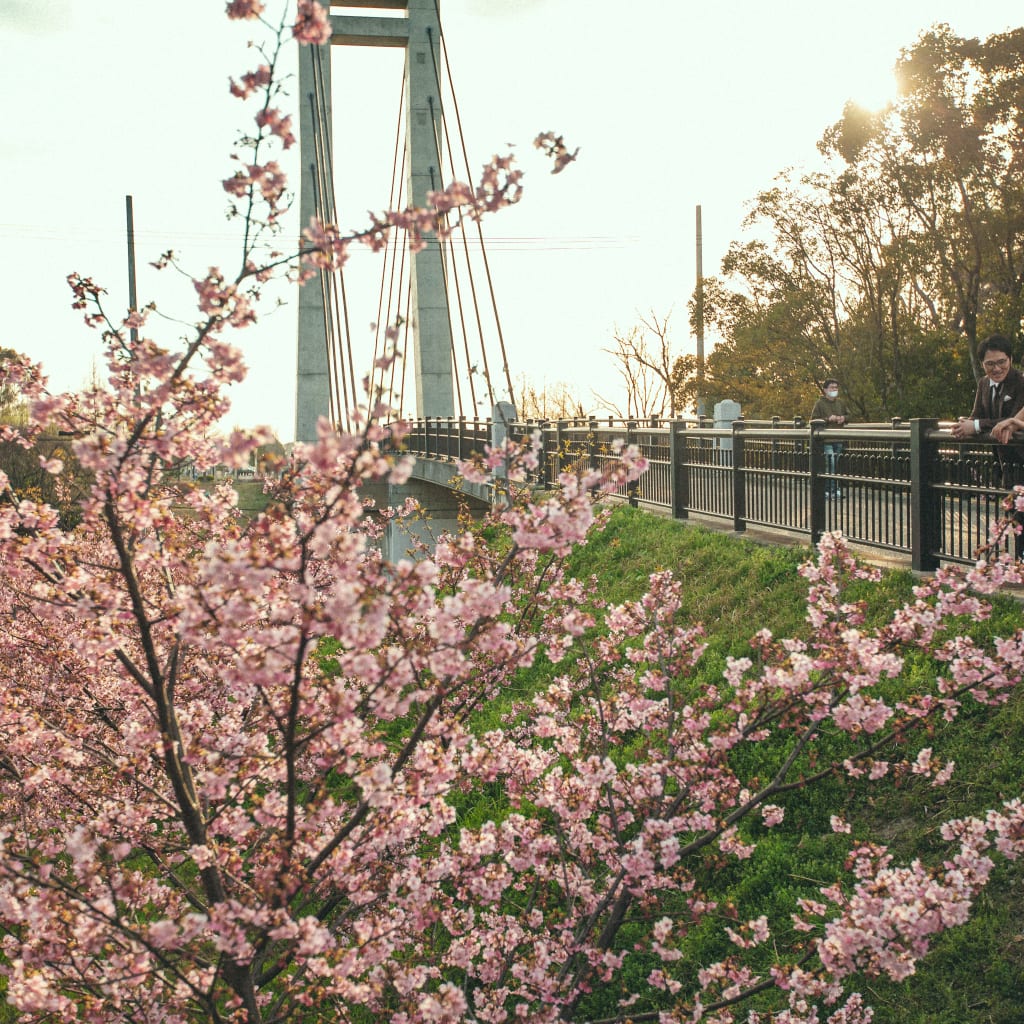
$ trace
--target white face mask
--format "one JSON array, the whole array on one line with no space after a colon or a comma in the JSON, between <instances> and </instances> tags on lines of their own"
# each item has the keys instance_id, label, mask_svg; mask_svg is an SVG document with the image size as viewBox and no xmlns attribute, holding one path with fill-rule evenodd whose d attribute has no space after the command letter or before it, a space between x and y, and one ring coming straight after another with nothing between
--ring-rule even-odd
<instances>
[{"instance_id":1,"label":"white face mask","mask_svg":"<svg viewBox=\"0 0 1024 1024\"><path fill-rule=\"evenodd\" d=\"M825 391L825 397L831 400L838 397L838 390L830 389Z\"/></svg>"}]
</instances>

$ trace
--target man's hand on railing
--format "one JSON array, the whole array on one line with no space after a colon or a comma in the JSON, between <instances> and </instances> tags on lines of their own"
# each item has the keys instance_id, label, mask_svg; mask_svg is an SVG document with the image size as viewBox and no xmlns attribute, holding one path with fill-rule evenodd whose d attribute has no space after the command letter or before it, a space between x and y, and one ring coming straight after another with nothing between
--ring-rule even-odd
<instances>
[{"instance_id":1,"label":"man's hand on railing","mask_svg":"<svg viewBox=\"0 0 1024 1024\"><path fill-rule=\"evenodd\" d=\"M953 437L963 440L971 437L980 432L976 424L975 420L965 417L960 417L956 423L951 427L951 433Z\"/></svg>"}]
</instances>

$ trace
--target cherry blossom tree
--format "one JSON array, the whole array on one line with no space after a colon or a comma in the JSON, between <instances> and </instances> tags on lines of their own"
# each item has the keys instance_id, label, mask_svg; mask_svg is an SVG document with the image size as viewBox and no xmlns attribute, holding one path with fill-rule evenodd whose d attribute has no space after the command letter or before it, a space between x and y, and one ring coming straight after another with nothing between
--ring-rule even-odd
<instances>
[{"instance_id":1,"label":"cherry blossom tree","mask_svg":"<svg viewBox=\"0 0 1024 1024\"><path fill-rule=\"evenodd\" d=\"M410 509L373 509L363 495L369 481L405 479L411 467L383 395L370 395L353 434L321 424L317 442L298 446L271 483L265 512L243 516L228 485L208 493L180 485L176 467L245 463L267 431L213 435L245 363L227 335L255 321L260 285L274 272L299 278L400 226L434 228L431 209L384 212L359 236L313 223L300 254L273 250L287 195L273 152L292 143L275 70L282 45L323 41L327 20L319 3L301 0L291 21L268 26L262 0L230 0L228 14L269 28L263 62L231 87L259 105L252 148L224 185L242 217L243 255L234 276L214 267L194 278L199 318L182 344L160 343L144 311L112 319L93 280L72 274L73 301L103 334L108 380L79 394L51 395L41 370L22 358L5 362L5 379L31 403L28 428L4 428L3 439L29 445L42 429L66 430L90 484L76 529L62 529L53 508L13 496L0 474L0 919L5 998L23 1021L219 1022L584 1020L609 992L616 1021L710 1021L869 1022L872 1012L846 982L855 972L905 978L939 932L964 920L997 855L1016 859L1024 847L1024 812L1020 800L944 827L950 853L942 865L898 864L882 845L853 841L836 815L834 841L849 844L849 875L793 903L792 941L776 942L775 921L724 914L704 883L718 863L742 864L785 815L788 795L840 772L861 785L896 774L942 784L952 772L923 741L931 723L955 720L963 703L1000 704L1020 677L1024 648L1019 634L982 649L956 633L958 618L986 614L983 596L1016 571L996 558L966 575L939 573L880 629L870 629L847 587L870 575L831 534L807 568L809 639L787 641L762 632L712 689L691 685L706 643L701 627L680 620L681 581L657 572L641 599L613 606L566 572L565 555L601 523L593 495L637 477L645 463L632 449L603 473L561 477L556 493L535 496L525 484L538 459L536 443L504 447L461 467L470 480L501 468L513 488L486 528L446 536L419 559L387 564L377 543L383 524ZM519 171L504 157L489 164L477 186L456 183L432 197L432 207L477 217L518 199ZM735 952L712 963L686 963L686 935L707 924L720 929ZM946 668L929 681L904 673L904 658L931 651ZM542 658L555 667L550 682L530 691L521 673ZM745 1001L775 992L773 1014L745 1016ZM559 136L555 170L569 162Z\"/></svg>"}]
</instances>

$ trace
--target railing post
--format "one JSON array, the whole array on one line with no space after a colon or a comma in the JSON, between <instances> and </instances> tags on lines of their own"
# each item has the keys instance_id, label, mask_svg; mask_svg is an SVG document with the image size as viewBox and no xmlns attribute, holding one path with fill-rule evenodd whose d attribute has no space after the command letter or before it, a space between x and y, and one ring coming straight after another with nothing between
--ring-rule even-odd
<instances>
[{"instance_id":1,"label":"railing post","mask_svg":"<svg viewBox=\"0 0 1024 1024\"><path fill-rule=\"evenodd\" d=\"M638 506L639 480L633 480L627 484L627 497L629 505L634 508ZM635 443L635 431L638 426L638 421L634 420L627 420L626 425L626 443L627 447Z\"/></svg>"},{"instance_id":2,"label":"railing post","mask_svg":"<svg viewBox=\"0 0 1024 1024\"><path fill-rule=\"evenodd\" d=\"M540 434L538 460L537 483L541 489L547 490L549 486L548 437L551 425L549 421L542 419L537 419L535 428L532 427L533 421L529 419L527 423L531 425L530 434L536 430Z\"/></svg>"},{"instance_id":3,"label":"railing post","mask_svg":"<svg viewBox=\"0 0 1024 1024\"><path fill-rule=\"evenodd\" d=\"M464 452L464 445L466 434L466 416L460 415L458 422L457 453L457 461L463 461L465 457Z\"/></svg>"},{"instance_id":4,"label":"railing post","mask_svg":"<svg viewBox=\"0 0 1024 1024\"><path fill-rule=\"evenodd\" d=\"M540 447L540 484L543 490L550 490L553 480L550 443L553 435L557 437L557 425L548 420L542 420L539 427L541 436ZM557 438L555 444L557 445Z\"/></svg>"},{"instance_id":5,"label":"railing post","mask_svg":"<svg viewBox=\"0 0 1024 1024\"><path fill-rule=\"evenodd\" d=\"M746 524L745 449L745 440L743 435L744 423L741 417L732 423L732 473L733 495L734 525L734 532L745 532Z\"/></svg>"},{"instance_id":6,"label":"railing post","mask_svg":"<svg viewBox=\"0 0 1024 1024\"><path fill-rule=\"evenodd\" d=\"M677 519L687 519L689 499L689 464L682 462L686 452L685 423L677 420L670 421L669 440L670 480L672 500L672 518Z\"/></svg>"},{"instance_id":7,"label":"railing post","mask_svg":"<svg viewBox=\"0 0 1024 1024\"><path fill-rule=\"evenodd\" d=\"M942 524L942 499L932 487L932 466L936 460L937 444L927 436L938 427L938 419L911 419L910 424L910 459L911 493L910 523L911 535L911 562L913 571L931 572L939 567L938 552L941 546Z\"/></svg>"},{"instance_id":8,"label":"railing post","mask_svg":"<svg viewBox=\"0 0 1024 1024\"><path fill-rule=\"evenodd\" d=\"M588 431L587 436L588 465L591 472L597 472L597 430L598 422L595 417L590 417L587 422L587 427Z\"/></svg>"},{"instance_id":9,"label":"railing post","mask_svg":"<svg viewBox=\"0 0 1024 1024\"><path fill-rule=\"evenodd\" d=\"M825 420L815 419L809 422L808 461L810 510L810 530L812 546L817 546L826 530L826 494L829 482L824 478L825 466L824 444L821 432L825 427Z\"/></svg>"},{"instance_id":10,"label":"railing post","mask_svg":"<svg viewBox=\"0 0 1024 1024\"><path fill-rule=\"evenodd\" d=\"M492 408L490 423L490 443L492 450L506 449L514 432L516 410L511 402L498 401ZM505 459L495 470L493 478L492 503L497 506L506 506L511 500L511 490L508 480L508 460L507 455Z\"/></svg>"},{"instance_id":11,"label":"railing post","mask_svg":"<svg viewBox=\"0 0 1024 1024\"><path fill-rule=\"evenodd\" d=\"M555 453L553 461L553 475L549 484L552 488L561 474L562 470L563 447L564 441L564 432L567 420L559 419L555 425Z\"/></svg>"}]
</instances>

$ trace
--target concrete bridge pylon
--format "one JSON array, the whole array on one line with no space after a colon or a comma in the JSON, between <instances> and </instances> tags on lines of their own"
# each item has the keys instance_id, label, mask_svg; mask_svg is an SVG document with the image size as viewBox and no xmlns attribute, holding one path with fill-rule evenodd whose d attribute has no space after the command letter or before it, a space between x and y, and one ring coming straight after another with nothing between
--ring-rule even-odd
<instances>
[{"instance_id":1,"label":"concrete bridge pylon","mask_svg":"<svg viewBox=\"0 0 1024 1024\"><path fill-rule=\"evenodd\" d=\"M331 7L376 10L377 14L331 13L332 37L323 47L302 47L299 66L301 175L299 204L301 225L304 229L322 206L322 187L313 168L333 168L331 121L330 55L332 46L404 47L406 84L405 136L406 203L418 207L426 205L427 192L444 187L438 141L443 135L443 114L439 80L440 44L439 0L332 0ZM444 253L440 240L432 233L425 236L426 246L412 257L410 268L411 300L410 313L417 415L446 418L455 415L451 326L446 289ZM329 366L326 288L323 274L299 289L295 440L313 441L318 417L330 414L331 383ZM317 120L322 122L323 130L317 133Z\"/></svg>"}]
</instances>

